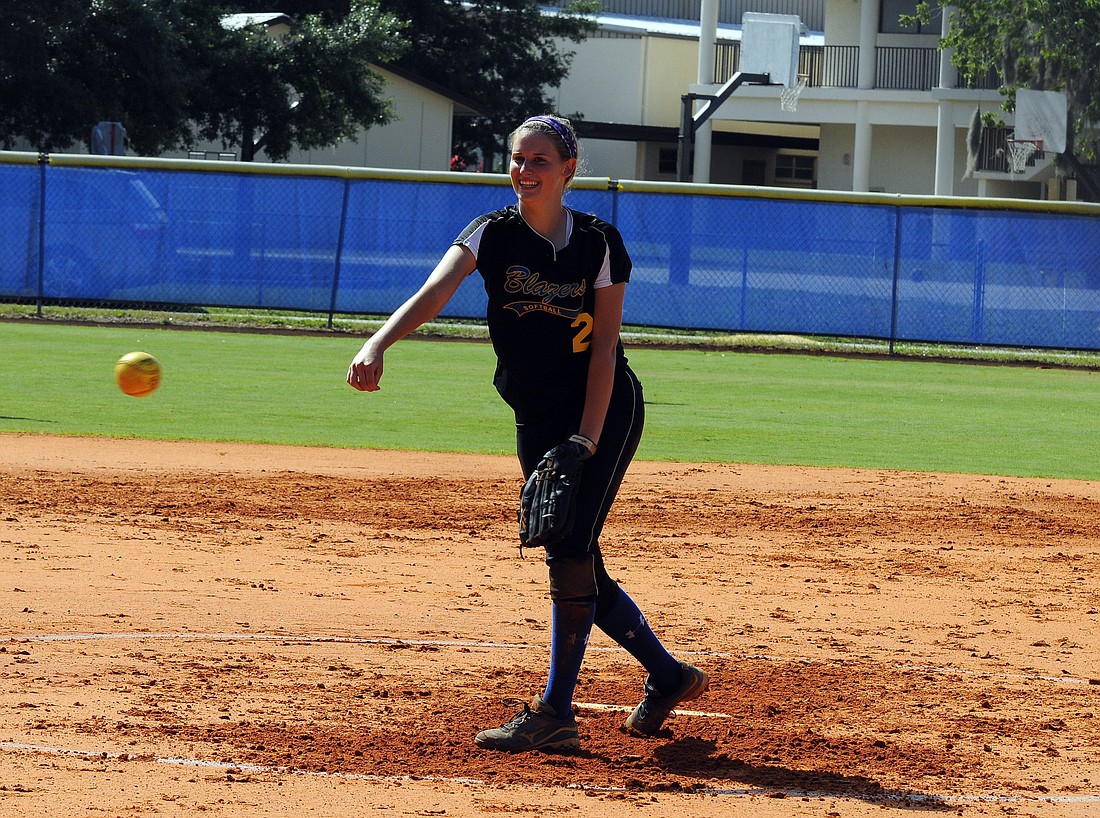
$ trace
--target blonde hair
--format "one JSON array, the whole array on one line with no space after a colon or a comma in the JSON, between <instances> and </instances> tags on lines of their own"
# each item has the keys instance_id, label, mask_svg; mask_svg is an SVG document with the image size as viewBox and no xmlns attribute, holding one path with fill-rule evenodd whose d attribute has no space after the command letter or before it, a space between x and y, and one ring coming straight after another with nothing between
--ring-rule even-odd
<instances>
[{"instance_id":1,"label":"blonde hair","mask_svg":"<svg viewBox=\"0 0 1100 818\"><path fill-rule=\"evenodd\" d=\"M518 134L525 131L539 133L551 137L557 146L560 158L564 161L571 159L575 159L577 163L573 173L567 183L571 184L573 180L578 174L581 168L580 147L574 127L568 119L555 115L548 114L530 117L518 126L509 136L509 145L513 144Z\"/></svg>"}]
</instances>

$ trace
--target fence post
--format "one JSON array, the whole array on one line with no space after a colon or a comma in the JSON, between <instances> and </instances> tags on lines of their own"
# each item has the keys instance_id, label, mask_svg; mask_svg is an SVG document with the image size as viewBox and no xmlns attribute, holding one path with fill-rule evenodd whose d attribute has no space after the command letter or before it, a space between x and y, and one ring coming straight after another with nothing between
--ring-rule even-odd
<instances>
[{"instance_id":1,"label":"fence post","mask_svg":"<svg viewBox=\"0 0 1100 818\"><path fill-rule=\"evenodd\" d=\"M620 190L618 180L612 179L608 179L608 189L612 194L610 223L617 226L618 222L618 197Z\"/></svg>"},{"instance_id":2,"label":"fence post","mask_svg":"<svg viewBox=\"0 0 1100 818\"><path fill-rule=\"evenodd\" d=\"M749 279L749 248L744 244L741 249L741 279L739 313L739 319L737 329L742 331L746 329L747 319L747 303Z\"/></svg>"},{"instance_id":3,"label":"fence post","mask_svg":"<svg viewBox=\"0 0 1100 818\"><path fill-rule=\"evenodd\" d=\"M984 293L986 257L986 242L979 240L976 247L977 254L973 287L971 343L981 343L984 335Z\"/></svg>"},{"instance_id":4,"label":"fence post","mask_svg":"<svg viewBox=\"0 0 1100 818\"><path fill-rule=\"evenodd\" d=\"M345 178L344 183L337 244L334 262L334 270L327 325L329 329L333 329L333 321L338 293L346 227L350 186L350 179Z\"/></svg>"},{"instance_id":5,"label":"fence post","mask_svg":"<svg viewBox=\"0 0 1100 818\"><path fill-rule=\"evenodd\" d=\"M891 314L891 322L889 344L889 354L894 354L895 344L897 336L897 326L899 305L898 298L900 271L900 259L902 240L902 206L895 206L895 227L892 281Z\"/></svg>"},{"instance_id":6,"label":"fence post","mask_svg":"<svg viewBox=\"0 0 1100 818\"><path fill-rule=\"evenodd\" d=\"M38 153L38 163L40 170L38 229L37 289L36 294L36 317L43 318L44 278L45 250L45 239L44 234L45 226L46 186L46 167L49 162L49 155L45 153Z\"/></svg>"}]
</instances>

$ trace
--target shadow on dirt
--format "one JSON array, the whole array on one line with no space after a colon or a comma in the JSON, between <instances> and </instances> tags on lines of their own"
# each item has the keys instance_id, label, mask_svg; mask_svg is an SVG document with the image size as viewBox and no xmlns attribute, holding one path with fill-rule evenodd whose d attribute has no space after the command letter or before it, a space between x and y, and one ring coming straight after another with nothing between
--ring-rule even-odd
<instances>
[{"instance_id":1,"label":"shadow on dirt","mask_svg":"<svg viewBox=\"0 0 1100 818\"><path fill-rule=\"evenodd\" d=\"M778 765L748 763L719 752L714 741L688 737L654 749L654 758L665 772L702 781L711 781L719 786L705 788L706 792L740 794L746 788L772 793L777 797L812 797L831 796L870 801L889 807L915 810L942 811L955 809L940 797L918 792L886 789L872 778L815 770L795 769ZM737 784L744 788L723 786Z\"/></svg>"}]
</instances>

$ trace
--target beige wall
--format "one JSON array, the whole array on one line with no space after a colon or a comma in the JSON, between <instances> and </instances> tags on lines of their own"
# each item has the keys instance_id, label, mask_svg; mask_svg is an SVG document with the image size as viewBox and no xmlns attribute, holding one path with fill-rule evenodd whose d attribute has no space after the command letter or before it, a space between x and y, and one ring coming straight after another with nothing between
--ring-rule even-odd
<instances>
[{"instance_id":1,"label":"beige wall","mask_svg":"<svg viewBox=\"0 0 1100 818\"><path fill-rule=\"evenodd\" d=\"M566 81L559 89L551 89L557 113L566 116L582 111L588 119L607 122L635 122L642 105L644 81L644 40L640 38L614 38L598 37L576 44L564 41L559 44L562 49L575 52L570 73L574 81Z\"/></svg>"},{"instance_id":2,"label":"beige wall","mask_svg":"<svg viewBox=\"0 0 1100 818\"><path fill-rule=\"evenodd\" d=\"M362 132L356 141L348 140L330 148L307 151L293 150L288 158L289 163L427 170L447 170L453 150L452 130L453 102L448 98L380 68L374 67L386 80L384 94L392 99L397 120L386 126L377 126ZM210 152L212 159L222 149L219 143L195 142L189 150ZM188 151L164 154L165 156L187 158ZM269 161L261 151L256 161Z\"/></svg>"},{"instance_id":3,"label":"beige wall","mask_svg":"<svg viewBox=\"0 0 1100 818\"><path fill-rule=\"evenodd\" d=\"M936 135L934 129L928 128L882 125L875 125L872 132L873 144L870 178L872 190L880 190L884 192L929 195L934 193L935 162L936 156Z\"/></svg>"},{"instance_id":4,"label":"beige wall","mask_svg":"<svg viewBox=\"0 0 1100 818\"><path fill-rule=\"evenodd\" d=\"M569 117L579 112L587 119L602 122L636 123L643 106L645 41L641 38L595 37L578 44L562 42L559 47L575 53L570 74L574 81L566 81L560 88L552 90L556 113ZM582 141L580 175L628 179L639 178L638 147L632 142L586 139Z\"/></svg>"},{"instance_id":5,"label":"beige wall","mask_svg":"<svg viewBox=\"0 0 1100 818\"><path fill-rule=\"evenodd\" d=\"M447 170L453 153L452 124L453 103L449 99L377 67L376 70L386 78L385 94L393 99L396 120L386 126L376 126L362 133L357 142L347 141L331 148L311 151L296 151L288 158L291 163L326 164L361 167L396 168L424 170Z\"/></svg>"},{"instance_id":6,"label":"beige wall","mask_svg":"<svg viewBox=\"0 0 1100 818\"><path fill-rule=\"evenodd\" d=\"M826 45L858 45L860 41L861 3L878 4L878 0L827 0L826 5L824 33ZM938 29L930 34L876 34L876 45L886 47L937 47L939 39Z\"/></svg>"},{"instance_id":7,"label":"beige wall","mask_svg":"<svg viewBox=\"0 0 1100 818\"><path fill-rule=\"evenodd\" d=\"M690 85L696 82L698 71L698 41L667 37L649 37L646 54L644 98L641 123L647 125L679 126L681 106L681 96L687 92Z\"/></svg>"},{"instance_id":8,"label":"beige wall","mask_svg":"<svg viewBox=\"0 0 1100 818\"><path fill-rule=\"evenodd\" d=\"M643 144L625 141L585 139L582 145L582 161L581 175L621 179L656 178L652 176L645 176L638 164L643 161Z\"/></svg>"},{"instance_id":9,"label":"beige wall","mask_svg":"<svg viewBox=\"0 0 1100 818\"><path fill-rule=\"evenodd\" d=\"M927 128L883 125L875 125L872 132L873 146L870 174L871 191L917 195L930 195L934 194L935 142L935 131ZM845 124L822 125L820 139L818 172L819 188L827 190L852 190L852 147L854 139L854 126ZM960 174L966 168L964 161L958 164Z\"/></svg>"},{"instance_id":10,"label":"beige wall","mask_svg":"<svg viewBox=\"0 0 1100 818\"><path fill-rule=\"evenodd\" d=\"M858 45L860 28L860 0L826 0L824 36L827 45Z\"/></svg>"},{"instance_id":11,"label":"beige wall","mask_svg":"<svg viewBox=\"0 0 1100 818\"><path fill-rule=\"evenodd\" d=\"M594 121L666 126L675 126L679 122L680 98L697 79L698 43L695 39L654 35L636 38L595 37L578 44L562 41L559 46L575 53L570 76L556 92L557 110L565 116L578 111Z\"/></svg>"},{"instance_id":12,"label":"beige wall","mask_svg":"<svg viewBox=\"0 0 1100 818\"><path fill-rule=\"evenodd\" d=\"M912 195L930 195L934 194L935 156L935 130L929 128L877 125L873 127L873 148L870 182L872 189ZM852 180L851 152L854 139L854 126L845 124L822 125L821 131L818 170L819 188L827 190L851 190ZM954 196L978 196L978 182L972 178L962 179L966 169L966 131L956 128Z\"/></svg>"},{"instance_id":13,"label":"beige wall","mask_svg":"<svg viewBox=\"0 0 1100 818\"><path fill-rule=\"evenodd\" d=\"M575 52L570 77L555 93L557 111L566 116L579 112L592 121L679 128L681 97L696 80L698 56L698 41L677 37L649 36L642 38L595 37L578 44L563 42L561 48ZM659 179L658 166L659 147L629 142L589 139L582 144L583 175L623 179Z\"/></svg>"}]
</instances>

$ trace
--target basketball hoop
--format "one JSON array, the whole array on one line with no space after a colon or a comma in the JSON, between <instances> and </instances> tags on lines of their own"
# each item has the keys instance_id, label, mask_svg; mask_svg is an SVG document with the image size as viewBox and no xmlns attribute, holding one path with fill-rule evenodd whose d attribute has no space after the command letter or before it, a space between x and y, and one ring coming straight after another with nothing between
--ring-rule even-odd
<instances>
[{"instance_id":1,"label":"basketball hoop","mask_svg":"<svg viewBox=\"0 0 1100 818\"><path fill-rule=\"evenodd\" d=\"M808 84L809 74L798 74L796 83L793 86L785 87L780 91L780 105L782 111L793 112L797 111L798 100Z\"/></svg>"},{"instance_id":2,"label":"basketball hoop","mask_svg":"<svg viewBox=\"0 0 1100 818\"><path fill-rule=\"evenodd\" d=\"M1009 162L1010 172L1018 174L1024 173L1033 156L1043 152L1043 139L1006 139L1006 146Z\"/></svg>"}]
</instances>

